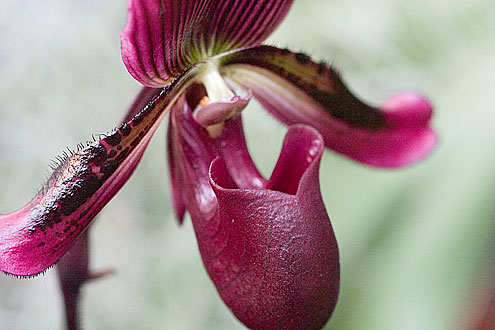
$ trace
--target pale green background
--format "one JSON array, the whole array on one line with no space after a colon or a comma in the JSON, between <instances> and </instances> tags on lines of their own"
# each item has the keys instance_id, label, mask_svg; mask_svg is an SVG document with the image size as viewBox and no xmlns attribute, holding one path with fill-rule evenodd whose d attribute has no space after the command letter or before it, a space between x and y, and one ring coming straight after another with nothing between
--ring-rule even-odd
<instances>
[{"instance_id":1,"label":"pale green background","mask_svg":"<svg viewBox=\"0 0 495 330\"><path fill-rule=\"evenodd\" d=\"M389 171L368 168L327 151L320 170L322 191L341 249L342 287L339 303L326 329L392 330L397 329L461 329L471 314L477 292L482 292L494 264L495 222L495 23L495 9L493 0L374 0L296 0L290 14L268 42L302 51L335 64L354 91L368 101L379 102L390 95L403 90L417 90L430 96L436 108L434 123L441 140L436 151L423 162L406 169ZM91 133L103 133L114 127L140 87L127 73L120 59L119 32L125 24L126 0L0 0L0 212L10 212L29 201L49 173L47 163L65 149L91 138ZM164 125L158 131L133 178L103 211L91 228L93 268L114 267L117 274L85 286L82 313L85 329L243 329L222 303L203 268L189 219L179 229L171 213L165 157ZM51 269L45 275L29 281L0 275L0 329L61 329L63 320L55 271ZM245 111L249 147L263 172L269 174L278 154L285 128L254 105Z\"/></svg>"}]
</instances>

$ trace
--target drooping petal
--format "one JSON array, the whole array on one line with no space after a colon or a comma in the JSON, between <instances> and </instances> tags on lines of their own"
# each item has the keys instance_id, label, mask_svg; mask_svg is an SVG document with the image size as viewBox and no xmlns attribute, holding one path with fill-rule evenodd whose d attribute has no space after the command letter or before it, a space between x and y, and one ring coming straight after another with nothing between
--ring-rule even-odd
<instances>
[{"instance_id":1,"label":"drooping petal","mask_svg":"<svg viewBox=\"0 0 495 330\"><path fill-rule=\"evenodd\" d=\"M181 207L181 205L191 213L198 212L203 212L206 216L210 217L214 215L216 207L216 201L213 193L209 185L208 175L209 163L216 157L217 153L213 145L209 143L210 139L207 131L204 129L193 119L190 107L184 96L181 96L174 106L174 108L170 115L168 131L169 151L169 160L172 180L172 196L178 196L179 202L173 202ZM177 218L181 221L184 214L175 204ZM188 158L184 157L188 154Z\"/></svg>"},{"instance_id":2,"label":"drooping petal","mask_svg":"<svg viewBox=\"0 0 495 330\"><path fill-rule=\"evenodd\" d=\"M169 117L169 121L166 138L167 148L167 157L170 182L170 190L174 212L177 220L182 225L186 210L185 193L183 187L184 180L182 174L181 164L176 158L177 149L175 151L176 146L173 142L176 137L176 133L173 128L174 126L172 113L180 113L184 105L184 101L181 97L171 108L171 114Z\"/></svg>"},{"instance_id":3,"label":"drooping petal","mask_svg":"<svg viewBox=\"0 0 495 330\"><path fill-rule=\"evenodd\" d=\"M222 67L221 72L233 82L251 90L253 94L263 105L266 109L282 122L287 124L304 123L316 128L323 136L326 146L353 159L370 165L382 167L397 167L412 163L424 157L431 152L436 143L436 136L430 126L432 107L424 97L415 93L401 93L387 100L383 105L376 108L367 105L355 97L344 84L338 74L324 63L317 64L304 54L299 54L269 46L259 46L224 55L217 59Z\"/></svg>"},{"instance_id":4,"label":"drooping petal","mask_svg":"<svg viewBox=\"0 0 495 330\"><path fill-rule=\"evenodd\" d=\"M320 193L318 181L318 167L323 148L323 140L315 130L305 126L299 126L290 129L276 170L269 181L260 178L248 154L244 154L245 146L238 146L244 162L238 159L222 146L243 142L241 117L226 122L222 136L213 140L204 129L192 119L188 105L185 101L183 111L172 113L172 148L175 153L175 161L181 164L186 206L191 215L202 257L206 268L222 298L238 319L251 329L294 329L322 327L331 315L337 299L339 284L339 262L337 244ZM296 163L294 173L288 169ZM253 175L254 181L247 179L249 173ZM209 180L206 172L210 163ZM291 183L284 187L283 180Z\"/></svg>"},{"instance_id":5,"label":"drooping petal","mask_svg":"<svg viewBox=\"0 0 495 330\"><path fill-rule=\"evenodd\" d=\"M103 277L113 272L110 268L98 271L89 271L89 228L81 234L81 235L65 255L58 261L56 266L60 285L64 301L65 311L66 326L68 330L75 330L80 329L79 305L81 288L87 281ZM159 94L161 90L144 87L139 93L123 118L122 122L128 122L150 102L154 98Z\"/></svg>"},{"instance_id":6,"label":"drooping petal","mask_svg":"<svg viewBox=\"0 0 495 330\"><path fill-rule=\"evenodd\" d=\"M127 24L121 35L122 56L127 69L134 78L144 85L151 87L161 87L166 85L189 66L205 57L243 46L256 45L265 39L278 25L288 12L293 0L262 0L258 1L240 0L128 0L128 13Z\"/></svg>"},{"instance_id":7,"label":"drooping petal","mask_svg":"<svg viewBox=\"0 0 495 330\"><path fill-rule=\"evenodd\" d=\"M167 152L171 185L171 193L174 210L177 220L182 223L186 208L185 193L187 185L183 176L184 171L189 171L189 176L196 175L197 186L201 186L200 191L211 191L207 178L209 164L220 151L232 166L230 168L230 173L237 183L245 187L260 188L265 184L265 180L258 171L251 159L245 142L241 120L234 120L222 129L222 135L216 139L215 148L208 143L204 144L203 140L209 142L210 138L207 131L200 129L201 125L194 119L189 104L196 104L204 95L204 88L200 85L195 85L188 88L188 99L181 97L172 107L167 134ZM182 162L183 153L188 153L197 157L197 161L188 165ZM203 164L201 172L197 167L194 172L187 166L194 166L198 167ZM186 147L193 150L185 151ZM184 116L188 120L181 120ZM176 141L184 141L179 143Z\"/></svg>"},{"instance_id":8,"label":"drooping petal","mask_svg":"<svg viewBox=\"0 0 495 330\"><path fill-rule=\"evenodd\" d=\"M101 140L91 143L62 162L45 185L30 203L13 213L0 216L0 270L14 275L27 276L38 274L59 260L69 249L83 232L96 215L117 192L128 179L138 164L147 145L161 120L177 97L190 82L196 71L192 68L173 84L164 90L142 110L129 121L124 123Z\"/></svg>"}]
</instances>

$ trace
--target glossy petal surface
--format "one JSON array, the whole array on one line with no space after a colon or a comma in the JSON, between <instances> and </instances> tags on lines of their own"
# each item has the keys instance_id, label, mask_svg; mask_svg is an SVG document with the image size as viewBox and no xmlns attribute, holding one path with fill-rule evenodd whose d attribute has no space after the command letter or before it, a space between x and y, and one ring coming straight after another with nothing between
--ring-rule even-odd
<instances>
[{"instance_id":1,"label":"glossy petal surface","mask_svg":"<svg viewBox=\"0 0 495 330\"><path fill-rule=\"evenodd\" d=\"M285 124L305 123L315 128L322 134L327 147L356 160L370 165L382 167L398 167L412 163L428 155L436 144L436 136L430 126L432 107L424 97L415 93L401 93L387 100L382 106L372 107L365 104L352 94L335 71L324 63L316 64L307 55L299 54L269 46L261 46L243 50L219 57L223 74L233 81L249 89L268 111Z\"/></svg>"},{"instance_id":2,"label":"glossy petal surface","mask_svg":"<svg viewBox=\"0 0 495 330\"><path fill-rule=\"evenodd\" d=\"M243 46L256 45L265 39L278 25L287 13L293 0L262 0L258 1L240 0L129 0L127 25L121 34L122 57L127 69L134 78L144 85L151 87L161 87L166 85L188 67L206 57Z\"/></svg>"},{"instance_id":3,"label":"glossy petal surface","mask_svg":"<svg viewBox=\"0 0 495 330\"><path fill-rule=\"evenodd\" d=\"M126 182L135 169L160 121L170 108L174 101L190 81L189 77L194 76L195 71L193 67L173 84L156 96L145 108L140 111L129 121L124 123L101 140L91 143L62 162L52 175L43 189L26 205L17 211L6 215L0 215L0 270L14 275L25 276L34 275L41 272L59 260L70 248L98 213Z\"/></svg>"},{"instance_id":4,"label":"glossy petal surface","mask_svg":"<svg viewBox=\"0 0 495 330\"><path fill-rule=\"evenodd\" d=\"M296 126L289 129L279 161L270 180L265 180L260 176L250 158L244 141L240 117L226 122L222 135L216 139L209 138L208 132L193 120L188 105L184 101L183 112L173 111L171 122L172 150L175 162L181 165L185 204L191 215L202 257L208 272L222 298L238 319L251 329L310 329L322 327L331 315L337 299L339 283L339 265L337 244L319 191L318 168L324 141L316 131L306 126ZM231 150L237 150L237 157L231 154Z\"/></svg>"}]
</instances>

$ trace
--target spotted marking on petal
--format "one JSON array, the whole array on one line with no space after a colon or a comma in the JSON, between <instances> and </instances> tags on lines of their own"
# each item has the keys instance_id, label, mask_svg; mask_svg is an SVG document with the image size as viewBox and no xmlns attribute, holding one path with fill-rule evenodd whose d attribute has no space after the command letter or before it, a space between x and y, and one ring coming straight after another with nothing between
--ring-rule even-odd
<instances>
[{"instance_id":1,"label":"spotted marking on petal","mask_svg":"<svg viewBox=\"0 0 495 330\"><path fill-rule=\"evenodd\" d=\"M98 213L118 191L133 173L158 125L173 103L188 85L192 82L198 71L194 67L186 71L183 75L153 98L149 104L132 119L121 125L98 141L91 142L84 148L63 159L45 185L33 199L20 210L0 216L0 270L10 274L21 276L30 276L40 273L55 263L70 247Z\"/></svg>"},{"instance_id":2,"label":"spotted marking on petal","mask_svg":"<svg viewBox=\"0 0 495 330\"><path fill-rule=\"evenodd\" d=\"M258 46L260 47L249 48L218 57L222 66L226 67L232 65L251 65L268 70L277 74L305 92L321 105L333 117L343 121L350 126L375 131L388 125L384 116L378 109L367 105L354 96L344 84L340 76L336 70L324 62L316 63L305 53L293 53L286 49L280 49L269 46Z\"/></svg>"}]
</instances>

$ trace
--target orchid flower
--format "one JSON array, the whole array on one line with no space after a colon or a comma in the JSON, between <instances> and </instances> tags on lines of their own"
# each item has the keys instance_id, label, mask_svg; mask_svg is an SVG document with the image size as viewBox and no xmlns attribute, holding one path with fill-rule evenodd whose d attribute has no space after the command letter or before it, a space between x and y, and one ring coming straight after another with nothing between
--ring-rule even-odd
<instances>
[{"instance_id":1,"label":"orchid flower","mask_svg":"<svg viewBox=\"0 0 495 330\"><path fill-rule=\"evenodd\" d=\"M237 318L252 329L283 329L320 328L327 322L335 306L339 289L340 270L337 243L319 190L318 171L320 159L325 147L365 164L381 167L397 167L410 164L426 156L436 144L436 137L430 126L432 107L423 96L408 91L391 97L378 107L367 105L351 93L335 70L323 62L316 63L307 55L260 44L286 16L293 0L128 0L128 22L121 34L122 58L130 74L145 86L120 126L99 140L88 144L63 161L40 191L27 205L12 213L0 216L0 270L19 276L30 276L40 273L58 261L72 246L99 212L131 176L157 127L167 113L171 112L168 130L168 151L173 205L177 217L181 223L187 210L190 214L205 267L221 297ZM281 122L290 126L278 161L269 179L262 178L248 154L243 132L241 114L252 97Z\"/></svg>"}]
</instances>

